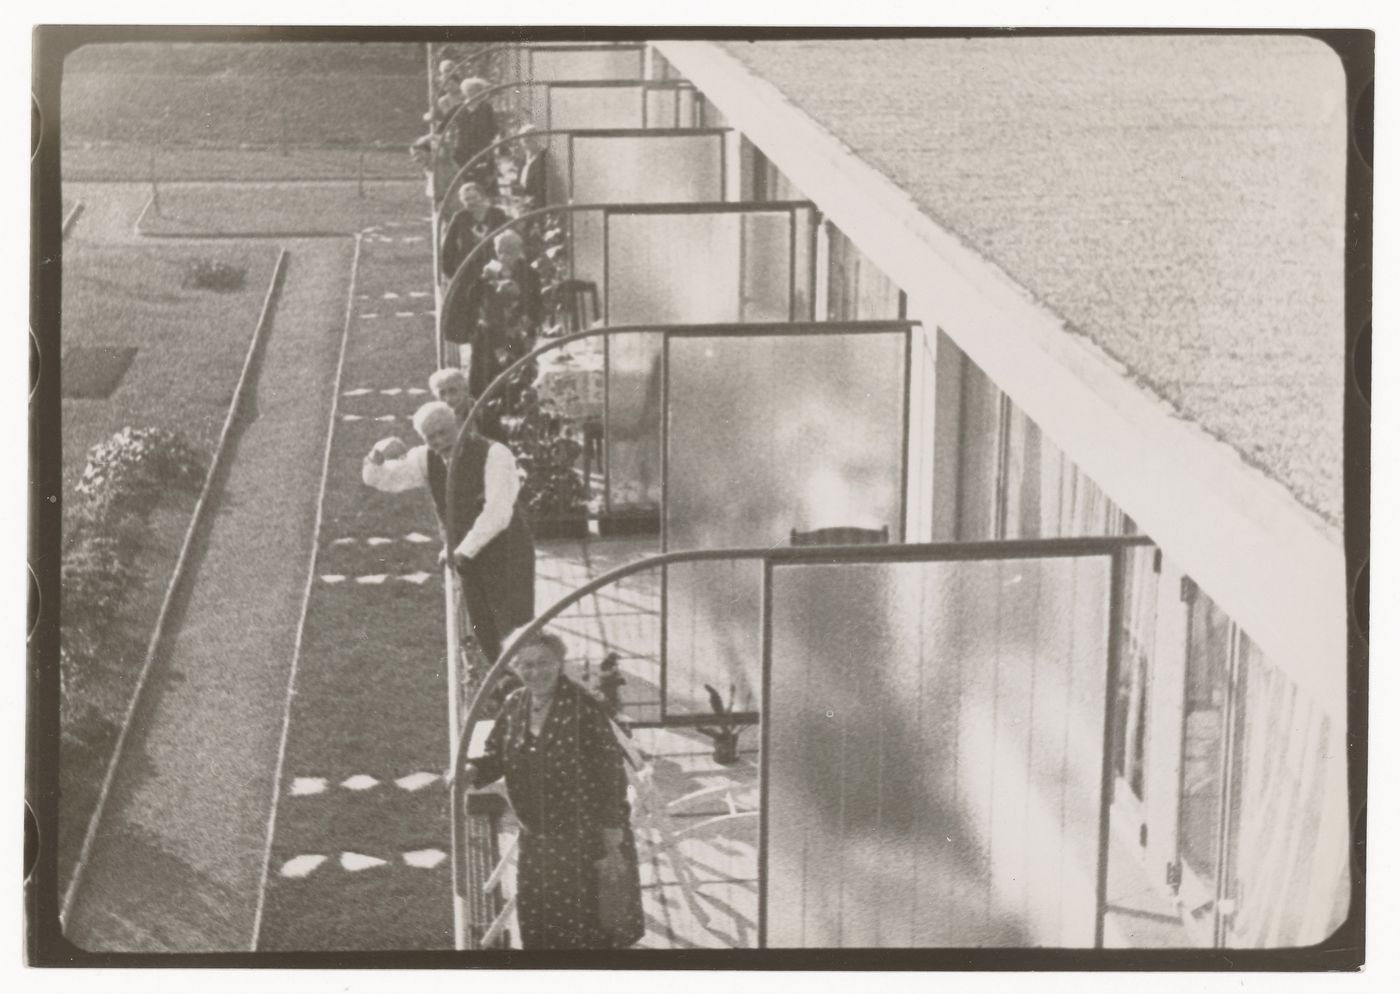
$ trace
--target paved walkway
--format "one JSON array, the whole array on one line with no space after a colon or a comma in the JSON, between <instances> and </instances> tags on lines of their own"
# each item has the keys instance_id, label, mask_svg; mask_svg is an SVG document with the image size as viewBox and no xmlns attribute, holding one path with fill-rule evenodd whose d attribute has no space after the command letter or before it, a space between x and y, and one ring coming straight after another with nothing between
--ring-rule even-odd
<instances>
[{"instance_id":1,"label":"paved walkway","mask_svg":"<svg viewBox=\"0 0 1400 994\"><path fill-rule=\"evenodd\" d=\"M176 617L164 657L156 660L65 932L85 949L136 951L230 951L250 948L286 690L314 530L319 478L342 330L354 243L321 241L290 242L286 280L257 376L248 414L230 441L227 476L215 490L214 512L195 551L188 596ZM122 199L91 204L92 221L120 215L126 206Z\"/></svg>"}]
</instances>

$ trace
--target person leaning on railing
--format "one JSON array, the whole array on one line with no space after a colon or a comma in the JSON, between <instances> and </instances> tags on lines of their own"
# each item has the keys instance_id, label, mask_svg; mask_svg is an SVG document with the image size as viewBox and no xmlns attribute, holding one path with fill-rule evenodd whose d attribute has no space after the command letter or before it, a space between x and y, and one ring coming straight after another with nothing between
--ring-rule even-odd
<instances>
[{"instance_id":1,"label":"person leaning on railing","mask_svg":"<svg viewBox=\"0 0 1400 994\"><path fill-rule=\"evenodd\" d=\"M458 195L461 206L452 217L443 234L439 255L443 277L450 280L464 259L489 235L508 221L508 217L502 209L492 204L482 185L474 180L467 180L458 187Z\"/></svg>"},{"instance_id":2,"label":"person leaning on railing","mask_svg":"<svg viewBox=\"0 0 1400 994\"><path fill-rule=\"evenodd\" d=\"M462 782L479 789L503 778L520 828L516 891L522 948L615 948L637 942L644 928L636 876L636 848L629 821L624 757L602 705L585 690L563 675L565 646L557 636L541 631L519 645L513 668L524 685L507 697L486 741L484 755L462 766Z\"/></svg>"},{"instance_id":3,"label":"person leaning on railing","mask_svg":"<svg viewBox=\"0 0 1400 994\"><path fill-rule=\"evenodd\" d=\"M364 484L388 493L427 487L431 495L445 539L443 562L450 556L460 576L474 635L489 659L499 656L502 635L534 617L534 548L528 525L516 508L521 478L512 452L506 447L467 431L459 444L457 415L448 404L431 400L414 413L414 426L426 444L409 449L397 437L380 441L367 454L361 471ZM449 472L456 472L462 509L449 507Z\"/></svg>"}]
</instances>

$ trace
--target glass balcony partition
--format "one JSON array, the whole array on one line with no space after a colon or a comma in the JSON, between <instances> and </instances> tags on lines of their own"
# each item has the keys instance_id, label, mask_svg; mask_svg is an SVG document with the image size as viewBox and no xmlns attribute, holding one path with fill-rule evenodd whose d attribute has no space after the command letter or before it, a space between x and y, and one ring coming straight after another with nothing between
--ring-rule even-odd
<instances>
[{"instance_id":1,"label":"glass balcony partition","mask_svg":"<svg viewBox=\"0 0 1400 994\"><path fill-rule=\"evenodd\" d=\"M526 233L526 245L540 274L547 314L541 337L549 338L567 329L557 311L570 295L586 287L596 298L604 327L655 328L658 335L607 336L573 367L572 380L586 380L580 391L594 399L587 415L600 418L601 451L596 452L604 513L610 521L628 519L627 527L660 528L662 333L674 324L740 324L810 319L809 304L811 237L815 229L814 210L808 202L759 204L617 204L577 205L528 213L507 225ZM472 336L471 278L486 258L484 244L464 261L444 296L440 310L441 364L466 365Z\"/></svg>"},{"instance_id":2,"label":"glass balcony partition","mask_svg":"<svg viewBox=\"0 0 1400 994\"><path fill-rule=\"evenodd\" d=\"M719 331L674 329L666 333L664 358L665 440L662 550L790 544L792 534L826 528L860 528L902 540L910 324L873 322L794 325L736 325ZM757 625L759 575L722 564L697 563L666 572L665 592L674 603L679 627L668 635L669 678L665 703L670 711L691 712L705 707L705 684L735 687L736 700L749 707L758 698L759 645L734 640L732 619L749 615Z\"/></svg>"},{"instance_id":3,"label":"glass balcony partition","mask_svg":"<svg viewBox=\"0 0 1400 994\"><path fill-rule=\"evenodd\" d=\"M593 43L587 44L535 44L523 46L525 59L524 66L526 80L540 81L596 79L603 80L642 78L645 46L640 44Z\"/></svg>"},{"instance_id":4,"label":"glass balcony partition","mask_svg":"<svg viewBox=\"0 0 1400 994\"><path fill-rule=\"evenodd\" d=\"M460 722L454 764L479 756L493 717L493 690L530 632L548 628L567 643L566 675L598 692L625 731L618 734L632 760L633 824L642 858L646 948L1088 946L1101 944L1106 884L1107 809L1113 787L1106 712L1114 677L1123 553L1144 540L1117 538L971 544L718 549L669 553L625 565L562 595L516 639L478 683ZM685 629L678 601L661 593L663 575L702 565L755 575L758 611L733 613L726 624L734 641L757 646L758 696L748 709L717 687L721 713L664 714L661 707L671 665L661 631L673 640ZM510 904L473 898L509 892L511 847L505 839L497 866L455 860L459 921L459 947L480 948L511 942ZM454 838L478 796L453 781Z\"/></svg>"}]
</instances>

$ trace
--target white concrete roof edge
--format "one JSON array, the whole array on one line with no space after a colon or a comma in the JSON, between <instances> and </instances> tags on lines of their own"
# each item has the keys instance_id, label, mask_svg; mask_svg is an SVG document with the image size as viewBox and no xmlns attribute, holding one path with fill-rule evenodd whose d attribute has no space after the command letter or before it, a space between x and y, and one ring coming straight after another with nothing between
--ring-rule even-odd
<instances>
[{"instance_id":1,"label":"white concrete roof edge","mask_svg":"<svg viewBox=\"0 0 1400 994\"><path fill-rule=\"evenodd\" d=\"M655 42L657 49L705 94L894 281L910 291L910 316L941 328L978 364L1093 478L1247 631L1264 652L1332 705L1339 708L1345 688L1346 574L1340 535L1277 482L1133 380L1130 373L1085 336L1069 333L1061 320L1009 276L922 212L912 198L720 46L710 42Z\"/></svg>"}]
</instances>

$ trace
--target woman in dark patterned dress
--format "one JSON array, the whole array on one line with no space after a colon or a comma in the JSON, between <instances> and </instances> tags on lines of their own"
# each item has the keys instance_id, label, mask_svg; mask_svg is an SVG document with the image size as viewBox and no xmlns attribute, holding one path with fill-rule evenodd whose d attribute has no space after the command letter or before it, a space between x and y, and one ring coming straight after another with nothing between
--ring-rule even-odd
<instances>
[{"instance_id":1,"label":"woman in dark patterned dress","mask_svg":"<svg viewBox=\"0 0 1400 994\"><path fill-rule=\"evenodd\" d=\"M520 828L517 868L517 910L523 948L612 948L618 943L598 921L598 882L601 877L626 875L635 863L635 844L630 830L623 755L602 706L589 693L562 675L565 649L559 637L541 633L520 650L513 667L525 685L508 697L487 740L484 757L463 767L464 781L480 788L503 776Z\"/></svg>"}]
</instances>

